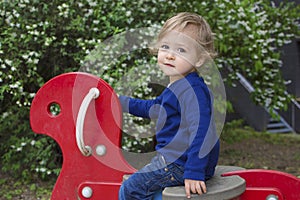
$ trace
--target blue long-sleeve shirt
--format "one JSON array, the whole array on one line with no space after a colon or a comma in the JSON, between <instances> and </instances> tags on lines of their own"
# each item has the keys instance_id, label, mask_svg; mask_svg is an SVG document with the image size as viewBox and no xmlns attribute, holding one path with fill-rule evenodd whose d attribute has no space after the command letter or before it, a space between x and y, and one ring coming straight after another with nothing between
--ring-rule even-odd
<instances>
[{"instance_id":1,"label":"blue long-sleeve shirt","mask_svg":"<svg viewBox=\"0 0 300 200\"><path fill-rule=\"evenodd\" d=\"M219 142L213 118L212 98L209 90L203 79L195 72L189 74L185 77L173 83L163 91L161 95L154 99L150 100L146 100L136 99L125 96L120 96L119 98L124 112L128 112L133 115L145 118L157 119L156 126L156 141L157 139L156 151L163 155L168 163L174 162L184 167L184 179L205 180L213 176L215 168L217 164L219 153Z\"/></svg>"}]
</instances>

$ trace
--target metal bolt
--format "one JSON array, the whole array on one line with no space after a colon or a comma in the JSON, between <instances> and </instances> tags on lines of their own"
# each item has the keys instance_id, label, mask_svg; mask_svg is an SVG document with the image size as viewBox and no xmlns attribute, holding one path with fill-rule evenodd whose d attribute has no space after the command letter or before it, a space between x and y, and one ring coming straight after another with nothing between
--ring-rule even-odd
<instances>
[{"instance_id":1,"label":"metal bolt","mask_svg":"<svg viewBox=\"0 0 300 200\"><path fill-rule=\"evenodd\" d=\"M85 146L84 152L84 156L88 156L87 157L91 155L92 155L92 148L89 146Z\"/></svg>"},{"instance_id":2,"label":"metal bolt","mask_svg":"<svg viewBox=\"0 0 300 200\"><path fill-rule=\"evenodd\" d=\"M268 195L266 199L267 200L278 200L278 196L274 195L270 194L272 195Z\"/></svg>"},{"instance_id":3,"label":"metal bolt","mask_svg":"<svg viewBox=\"0 0 300 200\"><path fill-rule=\"evenodd\" d=\"M83 188L82 191L82 196L86 198L91 198L93 193L93 192L92 188L91 188L87 186Z\"/></svg>"},{"instance_id":4,"label":"metal bolt","mask_svg":"<svg viewBox=\"0 0 300 200\"><path fill-rule=\"evenodd\" d=\"M104 145L98 145L96 148L96 154L100 156L104 156L106 153L106 146Z\"/></svg>"}]
</instances>

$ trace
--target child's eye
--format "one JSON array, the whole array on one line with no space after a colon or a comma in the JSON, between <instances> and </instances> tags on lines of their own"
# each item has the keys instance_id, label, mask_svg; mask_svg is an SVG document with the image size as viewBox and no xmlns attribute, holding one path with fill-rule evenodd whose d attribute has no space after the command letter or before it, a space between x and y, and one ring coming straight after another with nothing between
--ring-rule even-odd
<instances>
[{"instance_id":1,"label":"child's eye","mask_svg":"<svg viewBox=\"0 0 300 200\"><path fill-rule=\"evenodd\" d=\"M176 50L180 53L183 53L187 51L183 48L179 48Z\"/></svg>"},{"instance_id":2,"label":"child's eye","mask_svg":"<svg viewBox=\"0 0 300 200\"><path fill-rule=\"evenodd\" d=\"M161 48L164 49L169 49L169 46L164 44L165 45L161 45Z\"/></svg>"}]
</instances>

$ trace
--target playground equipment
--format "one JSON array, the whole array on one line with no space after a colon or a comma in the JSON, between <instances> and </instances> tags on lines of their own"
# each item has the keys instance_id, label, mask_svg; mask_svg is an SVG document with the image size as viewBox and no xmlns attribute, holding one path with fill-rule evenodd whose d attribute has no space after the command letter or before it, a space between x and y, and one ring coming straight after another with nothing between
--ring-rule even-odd
<instances>
[{"instance_id":1,"label":"playground equipment","mask_svg":"<svg viewBox=\"0 0 300 200\"><path fill-rule=\"evenodd\" d=\"M99 200L117 200L119 188L123 180L124 175L133 174L136 170L123 157L121 149L121 109L118 98L111 87L101 79L90 74L79 73L67 73L56 77L47 82L37 93L32 103L30 114L30 123L34 132L50 136L59 144L63 155L63 163L61 171L53 190L51 200L62 200L66 199L73 200L79 199L84 200L88 199ZM218 166L214 177L207 182L208 193L200 196L194 195L193 199L217 200L221 199L244 200L300 200L300 179L285 173L269 170L246 170L238 167L224 166ZM183 186L166 188L163 192L163 199L186 199Z\"/></svg>"}]
</instances>

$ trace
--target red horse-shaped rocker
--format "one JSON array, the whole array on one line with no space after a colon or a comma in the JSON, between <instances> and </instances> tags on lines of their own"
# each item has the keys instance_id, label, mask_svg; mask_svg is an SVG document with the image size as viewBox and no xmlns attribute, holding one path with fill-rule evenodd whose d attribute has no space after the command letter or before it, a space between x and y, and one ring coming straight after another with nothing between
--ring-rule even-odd
<instances>
[{"instance_id":1,"label":"red horse-shaped rocker","mask_svg":"<svg viewBox=\"0 0 300 200\"><path fill-rule=\"evenodd\" d=\"M101 79L91 74L83 73L67 73L56 77L46 83L37 93L32 103L30 114L30 120L31 126L34 132L47 135L54 139L59 145L62 151L63 157L63 163L61 171L52 193L51 200L77 199L114 200L118 200L118 191L125 174L133 174L136 170L123 157L121 149L121 131L122 123L121 108L117 96L109 85ZM208 193L200 196L193 196L193 198L202 199L225 199L258 200L300 200L300 180L292 175L280 172L268 170L240 170L236 171L226 170L214 177L208 185ZM179 187L179 195L167 194L174 193L172 188L167 188L169 191L163 193L163 199L184 199L184 189ZM230 197L223 192L228 188L235 191L237 187L229 187L234 178L238 178L239 184L240 192ZM53 106L58 108L58 112L51 112ZM227 180L232 179L227 183L219 180ZM218 192L218 198L215 196Z\"/></svg>"}]
</instances>

